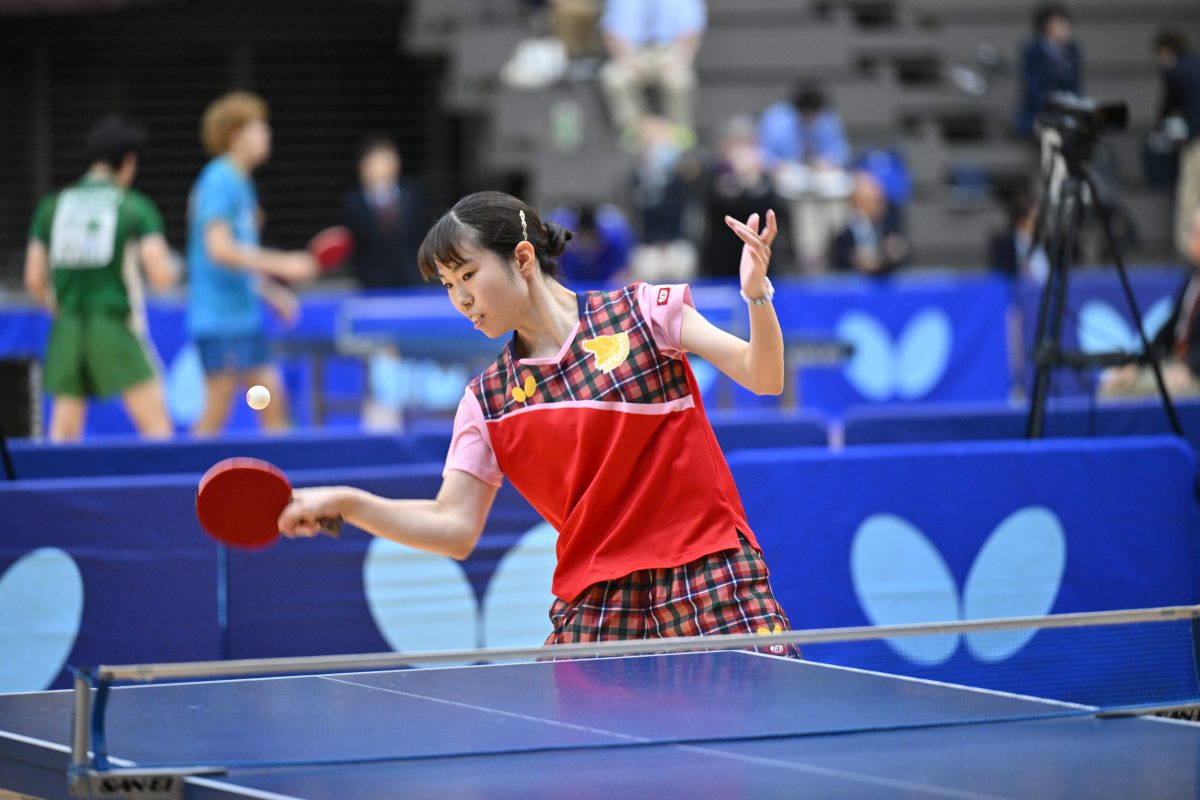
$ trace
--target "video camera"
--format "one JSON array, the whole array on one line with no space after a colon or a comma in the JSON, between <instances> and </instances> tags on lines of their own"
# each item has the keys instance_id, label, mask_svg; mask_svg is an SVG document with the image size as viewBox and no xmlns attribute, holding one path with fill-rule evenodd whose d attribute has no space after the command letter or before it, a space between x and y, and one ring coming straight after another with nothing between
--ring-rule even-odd
<instances>
[{"instance_id":1,"label":"video camera","mask_svg":"<svg viewBox=\"0 0 1200 800\"><path fill-rule=\"evenodd\" d=\"M1128 123L1128 105L1123 101L1100 103L1091 98L1083 97L1067 92L1054 92L1048 98L1038 118L1038 123L1043 131L1052 130L1058 133L1061 138L1061 152L1068 163L1084 161L1090 157L1094 144L1101 134L1126 130Z\"/></svg>"}]
</instances>

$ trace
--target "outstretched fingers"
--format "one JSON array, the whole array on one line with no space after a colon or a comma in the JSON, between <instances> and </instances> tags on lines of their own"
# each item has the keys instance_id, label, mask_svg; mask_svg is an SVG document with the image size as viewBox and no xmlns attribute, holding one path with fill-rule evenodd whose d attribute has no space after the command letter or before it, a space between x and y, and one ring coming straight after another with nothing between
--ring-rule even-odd
<instances>
[{"instance_id":1,"label":"outstretched fingers","mask_svg":"<svg viewBox=\"0 0 1200 800\"><path fill-rule=\"evenodd\" d=\"M778 233L778 229L777 216L773 209L769 209L766 214L766 221L765 228L760 237L768 247L772 245Z\"/></svg>"},{"instance_id":2,"label":"outstretched fingers","mask_svg":"<svg viewBox=\"0 0 1200 800\"><path fill-rule=\"evenodd\" d=\"M773 212L768 212L766 228L761 236L758 232L758 214L752 214L745 224L729 216L725 216L726 223L751 250L765 259L770 259L770 242L774 239L777 229L775 225Z\"/></svg>"}]
</instances>

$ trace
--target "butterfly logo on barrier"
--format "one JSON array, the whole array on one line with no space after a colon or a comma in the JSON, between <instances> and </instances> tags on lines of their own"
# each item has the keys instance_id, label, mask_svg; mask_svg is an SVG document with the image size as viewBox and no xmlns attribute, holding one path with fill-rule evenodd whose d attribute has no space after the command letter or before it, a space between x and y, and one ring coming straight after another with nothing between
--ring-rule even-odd
<instances>
[{"instance_id":1,"label":"butterfly logo on barrier","mask_svg":"<svg viewBox=\"0 0 1200 800\"><path fill-rule=\"evenodd\" d=\"M81 574L73 558L61 549L46 547L25 554L0 575L0 668L0 692L41 691L51 684L62 670L80 632L84 605L84 590Z\"/></svg>"},{"instance_id":2,"label":"butterfly logo on barrier","mask_svg":"<svg viewBox=\"0 0 1200 800\"><path fill-rule=\"evenodd\" d=\"M551 630L547 614L553 600L550 588L556 561L557 532L544 521L527 531L499 562L480 605L459 561L421 551L380 538L371 542L363 565L363 581L368 607L377 628L394 651L408 651L541 645Z\"/></svg>"},{"instance_id":3,"label":"butterfly logo on barrier","mask_svg":"<svg viewBox=\"0 0 1200 800\"><path fill-rule=\"evenodd\" d=\"M952 325L946 313L940 309L928 308L918 313L908 322L895 343L886 328L873 316L860 311L851 311L841 316L836 326L837 337L853 346L854 353L844 370L847 380L865 397L871 400L883 401L895 398L914 400L924 397L937 386L947 371L953 344Z\"/></svg>"},{"instance_id":4,"label":"butterfly logo on barrier","mask_svg":"<svg viewBox=\"0 0 1200 800\"><path fill-rule=\"evenodd\" d=\"M1066 562L1066 540L1060 520L1049 509L1030 505L1009 515L988 537L972 564L961 592L950 569L937 547L917 528L902 517L886 514L871 515L856 531L851 548L851 572L855 593L871 624L882 625L1040 615L1049 613L1058 595ZM956 653L963 639L970 654L982 662L998 662L1012 657L1027 645L1036 630L894 638L886 641L897 654L913 663L929 666L945 663Z\"/></svg>"},{"instance_id":5,"label":"butterfly logo on barrier","mask_svg":"<svg viewBox=\"0 0 1200 800\"><path fill-rule=\"evenodd\" d=\"M1099 300L1089 300L1083 304L1078 315L1077 334L1080 347L1086 353L1121 352L1141 352L1142 346L1135 327L1109 303ZM1172 314L1174 304L1171 297L1162 297L1147 308L1142 315L1142 327L1147 339L1151 339Z\"/></svg>"}]
</instances>

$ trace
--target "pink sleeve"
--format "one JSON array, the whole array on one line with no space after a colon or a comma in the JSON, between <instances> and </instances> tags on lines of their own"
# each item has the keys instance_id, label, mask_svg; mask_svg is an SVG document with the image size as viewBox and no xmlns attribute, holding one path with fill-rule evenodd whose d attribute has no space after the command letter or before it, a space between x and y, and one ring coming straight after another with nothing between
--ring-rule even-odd
<instances>
[{"instance_id":1,"label":"pink sleeve","mask_svg":"<svg viewBox=\"0 0 1200 800\"><path fill-rule=\"evenodd\" d=\"M468 390L461 401L456 413L452 438L443 472L443 478L451 470L463 471L493 486L502 486L503 476L491 446L490 440L477 398Z\"/></svg>"},{"instance_id":2,"label":"pink sleeve","mask_svg":"<svg viewBox=\"0 0 1200 800\"><path fill-rule=\"evenodd\" d=\"M643 283L638 288L637 297L640 311L649 324L654 341L664 354L672 358L680 358L684 352L680 339L682 320L682 310L684 305L695 307L688 284L654 285Z\"/></svg>"}]
</instances>

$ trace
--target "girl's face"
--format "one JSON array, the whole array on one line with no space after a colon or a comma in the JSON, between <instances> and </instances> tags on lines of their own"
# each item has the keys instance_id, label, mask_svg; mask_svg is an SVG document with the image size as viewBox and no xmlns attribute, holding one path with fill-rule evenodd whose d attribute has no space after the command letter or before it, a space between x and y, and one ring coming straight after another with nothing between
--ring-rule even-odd
<instances>
[{"instance_id":1,"label":"girl's face","mask_svg":"<svg viewBox=\"0 0 1200 800\"><path fill-rule=\"evenodd\" d=\"M453 268L439 263L438 274L450 300L458 311L474 323L475 327L491 338L503 336L515 329L528 302L528 288L515 267L507 264L493 251L472 245L464 245L460 251L465 258L463 263Z\"/></svg>"}]
</instances>

